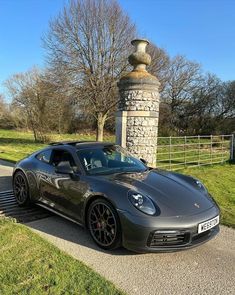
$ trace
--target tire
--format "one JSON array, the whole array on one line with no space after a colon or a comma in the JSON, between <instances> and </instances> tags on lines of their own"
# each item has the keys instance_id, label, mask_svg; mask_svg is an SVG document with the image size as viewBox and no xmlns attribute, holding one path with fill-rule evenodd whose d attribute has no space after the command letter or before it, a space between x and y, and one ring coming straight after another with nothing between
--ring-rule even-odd
<instances>
[{"instance_id":1,"label":"tire","mask_svg":"<svg viewBox=\"0 0 235 295\"><path fill-rule=\"evenodd\" d=\"M88 209L87 219L87 223L90 234L95 243L101 248L107 250L111 250L116 249L121 246L121 237L122 235L120 221L117 213L114 207L109 202L104 199L97 199L91 203Z\"/></svg>"},{"instance_id":2,"label":"tire","mask_svg":"<svg viewBox=\"0 0 235 295\"><path fill-rule=\"evenodd\" d=\"M19 206L24 207L26 207L30 205L31 204L30 200L29 187L28 182L23 172L19 171L17 171L14 176L13 179L13 190L15 198Z\"/></svg>"}]
</instances>

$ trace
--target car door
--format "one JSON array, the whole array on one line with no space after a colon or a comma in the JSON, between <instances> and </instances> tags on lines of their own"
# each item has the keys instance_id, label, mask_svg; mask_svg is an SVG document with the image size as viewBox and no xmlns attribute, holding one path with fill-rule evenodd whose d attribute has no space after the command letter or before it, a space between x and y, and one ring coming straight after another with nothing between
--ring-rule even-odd
<instances>
[{"instance_id":1,"label":"car door","mask_svg":"<svg viewBox=\"0 0 235 295\"><path fill-rule=\"evenodd\" d=\"M70 151L62 148L53 148L52 153L50 164L52 169L50 174L47 179L42 179L41 188L41 193L43 196L43 202L61 213L78 221L81 221L82 217L83 200L83 196L87 190L88 186L84 180L82 180L81 174L78 165L78 163L75 158ZM58 173L60 164L67 162L72 168L75 174L68 175L70 174Z\"/></svg>"},{"instance_id":2,"label":"car door","mask_svg":"<svg viewBox=\"0 0 235 295\"><path fill-rule=\"evenodd\" d=\"M38 201L41 202L48 204L49 202L48 197L47 199L47 194L44 188L48 186L48 183L51 183L52 179L52 176L54 172L54 167L50 164L52 152L51 148L42 151L36 155L36 170L35 168L38 187L39 194L38 199Z\"/></svg>"}]
</instances>

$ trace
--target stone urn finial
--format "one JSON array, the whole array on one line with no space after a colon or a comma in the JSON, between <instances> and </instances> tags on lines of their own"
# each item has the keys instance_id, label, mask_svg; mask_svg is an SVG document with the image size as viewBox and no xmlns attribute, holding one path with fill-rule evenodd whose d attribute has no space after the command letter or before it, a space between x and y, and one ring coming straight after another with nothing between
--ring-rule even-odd
<instances>
[{"instance_id":1,"label":"stone urn finial","mask_svg":"<svg viewBox=\"0 0 235 295\"><path fill-rule=\"evenodd\" d=\"M131 44L135 46L136 51L129 56L128 60L130 64L134 67L133 71L146 71L146 66L150 64L151 62L151 58L149 54L147 53L146 52L146 47L149 43L149 41L144 39L136 39L131 41Z\"/></svg>"}]
</instances>

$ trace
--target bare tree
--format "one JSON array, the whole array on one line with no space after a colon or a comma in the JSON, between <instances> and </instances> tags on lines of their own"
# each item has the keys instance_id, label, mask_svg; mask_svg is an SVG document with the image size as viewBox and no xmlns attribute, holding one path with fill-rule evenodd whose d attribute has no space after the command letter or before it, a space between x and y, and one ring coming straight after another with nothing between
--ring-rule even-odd
<instances>
[{"instance_id":1,"label":"bare tree","mask_svg":"<svg viewBox=\"0 0 235 295\"><path fill-rule=\"evenodd\" d=\"M0 119L4 114L4 113L6 110L6 104L4 100L3 95L0 94Z\"/></svg>"},{"instance_id":2,"label":"bare tree","mask_svg":"<svg viewBox=\"0 0 235 295\"><path fill-rule=\"evenodd\" d=\"M185 101L177 111L178 120L175 125L180 129L191 134L203 134L224 133L229 129L231 133L235 128L235 126L227 126L225 131L224 128L225 122L234 122L235 114L235 87L233 82L223 82L215 75L209 73L200 77L200 83L197 83L191 92L189 100Z\"/></svg>"},{"instance_id":3,"label":"bare tree","mask_svg":"<svg viewBox=\"0 0 235 295\"><path fill-rule=\"evenodd\" d=\"M158 47L152 43L148 46L148 53L150 54L151 58L151 63L148 67L149 72L157 77L160 83L160 87L159 91L161 92L165 89L167 82L169 79L170 62L170 58L166 51L163 49Z\"/></svg>"},{"instance_id":4,"label":"bare tree","mask_svg":"<svg viewBox=\"0 0 235 295\"><path fill-rule=\"evenodd\" d=\"M68 132L69 129L74 116L73 112L74 106L74 101L73 96L70 92L70 88L68 86L68 77L64 76L58 76L58 72L55 74L53 71L46 69L41 76L41 89L44 95L50 99L47 102L47 107L49 114L47 118L48 122L48 127L52 130L57 131L59 134L64 132Z\"/></svg>"},{"instance_id":5,"label":"bare tree","mask_svg":"<svg viewBox=\"0 0 235 295\"><path fill-rule=\"evenodd\" d=\"M116 86L116 82L127 68L127 57L130 51L130 40L134 37L135 31L135 27L130 21L128 16L124 13L116 0L89 0L85 1L81 0L76 0L70 2L56 18L50 23L48 32L43 39L48 55L48 60L50 67L68 77L69 81L70 92L78 102L82 110L91 114L95 119L97 123L97 140L102 140L105 121L109 118L109 114L113 111L118 101Z\"/></svg>"},{"instance_id":6,"label":"bare tree","mask_svg":"<svg viewBox=\"0 0 235 295\"><path fill-rule=\"evenodd\" d=\"M169 105L171 114L169 118L173 131L178 124L179 126L178 122L180 119L180 114L184 108L185 104L191 100L194 91L200 83L202 78L200 65L196 63L192 62L188 60L184 57L178 55L170 61L170 65L167 71L167 80L161 96L162 98L162 102ZM179 132L179 130L176 131Z\"/></svg>"},{"instance_id":7,"label":"bare tree","mask_svg":"<svg viewBox=\"0 0 235 295\"><path fill-rule=\"evenodd\" d=\"M11 119L9 108L7 103L5 102L4 97L1 93L0 96L0 128L12 128L13 126L12 117Z\"/></svg>"},{"instance_id":8,"label":"bare tree","mask_svg":"<svg viewBox=\"0 0 235 295\"><path fill-rule=\"evenodd\" d=\"M200 79L200 83L197 83L191 92L191 96L189 101L185 102L181 109L179 116L180 119L178 123L181 127L182 130L186 130L192 134L213 133L213 129L216 125L213 119L215 116L215 111L217 107L217 102L221 100L223 93L222 81L216 76L211 74L206 74L208 75L203 75Z\"/></svg>"},{"instance_id":9,"label":"bare tree","mask_svg":"<svg viewBox=\"0 0 235 295\"><path fill-rule=\"evenodd\" d=\"M227 118L235 118L235 81L229 81L224 83L223 82L224 90L224 98L218 105L220 112L220 116L222 115ZM234 129L235 131L235 127L234 125Z\"/></svg>"},{"instance_id":10,"label":"bare tree","mask_svg":"<svg viewBox=\"0 0 235 295\"><path fill-rule=\"evenodd\" d=\"M47 105L50 100L50 96L48 93L48 85L42 79L41 72L35 68L25 73L15 74L5 82L5 84L11 95L13 100L12 104L22 109L26 112L27 118L28 123L34 134L35 141L45 141L46 139L45 132L47 131L48 113Z\"/></svg>"},{"instance_id":11,"label":"bare tree","mask_svg":"<svg viewBox=\"0 0 235 295\"><path fill-rule=\"evenodd\" d=\"M167 85L163 93L163 97L164 101L170 104L172 111L176 111L174 110L183 103L190 99L193 91L197 86L201 79L200 66L199 64L189 61L184 57L179 55L172 59L169 69Z\"/></svg>"}]
</instances>

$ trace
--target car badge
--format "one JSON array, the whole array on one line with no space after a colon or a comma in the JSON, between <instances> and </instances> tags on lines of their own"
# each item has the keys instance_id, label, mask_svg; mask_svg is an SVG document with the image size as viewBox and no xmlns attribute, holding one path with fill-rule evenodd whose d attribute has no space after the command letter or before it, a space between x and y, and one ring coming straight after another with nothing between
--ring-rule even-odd
<instances>
[{"instance_id":1,"label":"car badge","mask_svg":"<svg viewBox=\"0 0 235 295\"><path fill-rule=\"evenodd\" d=\"M200 205L198 203L194 203L194 206L198 208L200 208Z\"/></svg>"}]
</instances>

